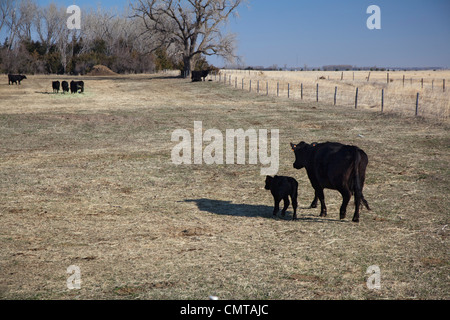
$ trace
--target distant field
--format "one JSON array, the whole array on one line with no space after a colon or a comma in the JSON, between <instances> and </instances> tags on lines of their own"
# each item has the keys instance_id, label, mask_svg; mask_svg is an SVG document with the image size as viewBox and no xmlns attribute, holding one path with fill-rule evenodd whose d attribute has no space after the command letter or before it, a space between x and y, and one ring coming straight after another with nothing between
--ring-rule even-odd
<instances>
[{"instance_id":1,"label":"distant field","mask_svg":"<svg viewBox=\"0 0 450 320\"><path fill-rule=\"evenodd\" d=\"M7 86L7 76L0 76L0 296L4 299L207 299L210 294L223 299L449 299L450 134L448 123L424 118L334 106L325 100L280 98L251 93L212 81L197 83L163 74L104 77L76 77L85 81L85 94L52 94L51 80L72 80L66 76L30 76L19 86ZM194 121L202 121L204 129L280 129L279 174L293 176L299 181L299 221L291 221L292 207L285 218L272 218L272 196L264 187L259 165L174 165L171 160L171 133L177 129L193 130ZM314 194L304 170L292 168L294 157L288 143L302 141L336 141L360 146L369 156L364 194L373 211L362 210L359 224L352 223L353 201L349 205L346 220L339 220L340 195L336 191L324 190L329 216L320 218L318 209L307 209ZM375 265L380 267L381 290L367 288L367 268ZM71 264L81 269L81 289L69 290L66 285ZM323 85L338 83L330 74L330 80L323 80ZM401 73L393 73L395 87Z\"/></svg>"},{"instance_id":2,"label":"distant field","mask_svg":"<svg viewBox=\"0 0 450 320\"><path fill-rule=\"evenodd\" d=\"M259 80L260 94L267 94L266 85L270 95L277 95L277 84L279 88L278 96L287 97L288 83L290 87L290 97L294 99L301 99L301 84L303 84L303 99L307 101L316 101L316 85L319 84L319 101L334 104L335 89L337 86L336 99L336 106L355 107L356 88L358 88L358 108L381 111L382 89L384 89L383 111L396 113L407 116L415 115L416 97L419 92L419 102L418 115L431 119L442 121L448 121L450 117L450 70L404 71L288 71L267 71L221 70L221 75L226 77L233 87L237 83L237 88L242 88L242 79L244 79L244 89L248 91L252 79L252 91L256 93Z\"/></svg>"}]
</instances>

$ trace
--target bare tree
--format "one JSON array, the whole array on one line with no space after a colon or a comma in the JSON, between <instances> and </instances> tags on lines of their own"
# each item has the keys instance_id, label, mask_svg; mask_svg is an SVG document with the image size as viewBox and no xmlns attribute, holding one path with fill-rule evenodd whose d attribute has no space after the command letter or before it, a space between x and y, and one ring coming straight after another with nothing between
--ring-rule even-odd
<instances>
[{"instance_id":1,"label":"bare tree","mask_svg":"<svg viewBox=\"0 0 450 320\"><path fill-rule=\"evenodd\" d=\"M3 33L8 35L7 42L8 49L13 49L21 40L30 40L34 24L37 7L33 0L0 0L0 31L4 26L8 30Z\"/></svg>"},{"instance_id":2,"label":"bare tree","mask_svg":"<svg viewBox=\"0 0 450 320\"><path fill-rule=\"evenodd\" d=\"M14 1L16 0L0 0L0 31L1 31L3 27L7 22L7 20L11 13L14 8Z\"/></svg>"},{"instance_id":3,"label":"bare tree","mask_svg":"<svg viewBox=\"0 0 450 320\"><path fill-rule=\"evenodd\" d=\"M52 45L55 45L58 41L61 34L64 28L66 28L66 15L65 8L62 7L58 8L54 3L50 3L47 7L39 8L37 10L35 18L36 31L42 44L44 44L46 48L46 53L48 53Z\"/></svg>"},{"instance_id":4,"label":"bare tree","mask_svg":"<svg viewBox=\"0 0 450 320\"><path fill-rule=\"evenodd\" d=\"M231 34L223 34L221 27L227 22L230 15L237 15L236 9L244 0L139 0L132 6L136 17L140 17L145 24L146 32L150 34L155 44L153 50L160 48L168 49L172 46L176 47L183 59L185 75L189 74L193 67L193 61L200 55L218 55L229 61L233 60L235 47L235 37Z\"/></svg>"},{"instance_id":5,"label":"bare tree","mask_svg":"<svg viewBox=\"0 0 450 320\"><path fill-rule=\"evenodd\" d=\"M32 36L33 25L37 10L37 6L33 0L21 0L18 6L20 13L20 18L19 22L17 26L19 39L22 40L31 40Z\"/></svg>"}]
</instances>

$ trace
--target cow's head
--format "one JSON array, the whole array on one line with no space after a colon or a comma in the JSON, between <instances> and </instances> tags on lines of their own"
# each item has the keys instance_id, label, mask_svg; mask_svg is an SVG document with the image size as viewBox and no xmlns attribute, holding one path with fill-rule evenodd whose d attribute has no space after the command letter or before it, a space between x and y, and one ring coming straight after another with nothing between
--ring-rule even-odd
<instances>
[{"instance_id":1,"label":"cow's head","mask_svg":"<svg viewBox=\"0 0 450 320\"><path fill-rule=\"evenodd\" d=\"M266 176L265 184L265 188L266 190L270 190L271 188L272 183L273 179L274 178L270 176Z\"/></svg>"},{"instance_id":2,"label":"cow's head","mask_svg":"<svg viewBox=\"0 0 450 320\"><path fill-rule=\"evenodd\" d=\"M294 152L295 156L295 162L293 163L293 167L297 169L300 169L306 166L306 162L307 154L306 156L307 151L312 145L306 143L303 141L297 144L290 143L291 147Z\"/></svg>"}]
</instances>

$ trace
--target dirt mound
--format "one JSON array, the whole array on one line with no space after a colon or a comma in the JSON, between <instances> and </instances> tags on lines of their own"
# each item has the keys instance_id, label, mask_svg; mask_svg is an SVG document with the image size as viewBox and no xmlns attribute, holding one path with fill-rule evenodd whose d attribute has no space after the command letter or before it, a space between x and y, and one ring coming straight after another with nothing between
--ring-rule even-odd
<instances>
[{"instance_id":1,"label":"dirt mound","mask_svg":"<svg viewBox=\"0 0 450 320\"><path fill-rule=\"evenodd\" d=\"M117 75L117 73L116 73L107 67L103 65L95 65L92 69L87 75L90 76L104 76Z\"/></svg>"}]
</instances>

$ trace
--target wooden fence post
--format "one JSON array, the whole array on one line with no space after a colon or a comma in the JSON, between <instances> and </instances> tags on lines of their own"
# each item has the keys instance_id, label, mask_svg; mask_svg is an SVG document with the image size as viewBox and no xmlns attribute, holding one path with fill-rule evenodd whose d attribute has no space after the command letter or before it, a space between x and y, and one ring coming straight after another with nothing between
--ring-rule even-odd
<instances>
[{"instance_id":1,"label":"wooden fence post","mask_svg":"<svg viewBox=\"0 0 450 320\"><path fill-rule=\"evenodd\" d=\"M445 79L443 79L443 92L445 92Z\"/></svg>"},{"instance_id":2,"label":"wooden fence post","mask_svg":"<svg viewBox=\"0 0 450 320\"><path fill-rule=\"evenodd\" d=\"M381 112L383 112L384 106L384 89L382 89L381 96Z\"/></svg>"},{"instance_id":3,"label":"wooden fence post","mask_svg":"<svg viewBox=\"0 0 450 320\"><path fill-rule=\"evenodd\" d=\"M277 98L279 95L279 82L277 82Z\"/></svg>"},{"instance_id":4,"label":"wooden fence post","mask_svg":"<svg viewBox=\"0 0 450 320\"><path fill-rule=\"evenodd\" d=\"M387 84L389 84L389 71L387 74Z\"/></svg>"},{"instance_id":5,"label":"wooden fence post","mask_svg":"<svg viewBox=\"0 0 450 320\"><path fill-rule=\"evenodd\" d=\"M237 88L237 77L235 77L235 88Z\"/></svg>"},{"instance_id":6,"label":"wooden fence post","mask_svg":"<svg viewBox=\"0 0 450 320\"><path fill-rule=\"evenodd\" d=\"M317 82L316 89L316 102L320 101L319 100L319 85Z\"/></svg>"},{"instance_id":7,"label":"wooden fence post","mask_svg":"<svg viewBox=\"0 0 450 320\"><path fill-rule=\"evenodd\" d=\"M421 87L423 90L423 77L421 80Z\"/></svg>"},{"instance_id":8,"label":"wooden fence post","mask_svg":"<svg viewBox=\"0 0 450 320\"><path fill-rule=\"evenodd\" d=\"M251 78L249 81L249 92L251 92Z\"/></svg>"},{"instance_id":9,"label":"wooden fence post","mask_svg":"<svg viewBox=\"0 0 450 320\"><path fill-rule=\"evenodd\" d=\"M267 97L269 93L268 86L268 81L266 81L266 93Z\"/></svg>"},{"instance_id":10,"label":"wooden fence post","mask_svg":"<svg viewBox=\"0 0 450 320\"><path fill-rule=\"evenodd\" d=\"M334 98L334 107L336 105L336 101L337 91L337 86L335 87Z\"/></svg>"},{"instance_id":11,"label":"wooden fence post","mask_svg":"<svg viewBox=\"0 0 450 320\"><path fill-rule=\"evenodd\" d=\"M358 87L356 88L355 101L355 109L357 109L358 95Z\"/></svg>"},{"instance_id":12,"label":"wooden fence post","mask_svg":"<svg viewBox=\"0 0 450 320\"><path fill-rule=\"evenodd\" d=\"M405 84L405 75L403 75L403 88Z\"/></svg>"},{"instance_id":13,"label":"wooden fence post","mask_svg":"<svg viewBox=\"0 0 450 320\"><path fill-rule=\"evenodd\" d=\"M259 80L257 80L257 92L259 95Z\"/></svg>"},{"instance_id":14,"label":"wooden fence post","mask_svg":"<svg viewBox=\"0 0 450 320\"><path fill-rule=\"evenodd\" d=\"M290 85L288 82L288 92L287 95L289 99L290 97Z\"/></svg>"},{"instance_id":15,"label":"wooden fence post","mask_svg":"<svg viewBox=\"0 0 450 320\"><path fill-rule=\"evenodd\" d=\"M301 100L303 100L303 83L301 83Z\"/></svg>"},{"instance_id":16,"label":"wooden fence post","mask_svg":"<svg viewBox=\"0 0 450 320\"><path fill-rule=\"evenodd\" d=\"M416 103L415 116L419 115L418 114L418 110L419 98L419 93L417 93L416 99Z\"/></svg>"},{"instance_id":17,"label":"wooden fence post","mask_svg":"<svg viewBox=\"0 0 450 320\"><path fill-rule=\"evenodd\" d=\"M367 78L367 82L369 82L371 72L370 71Z\"/></svg>"}]
</instances>

